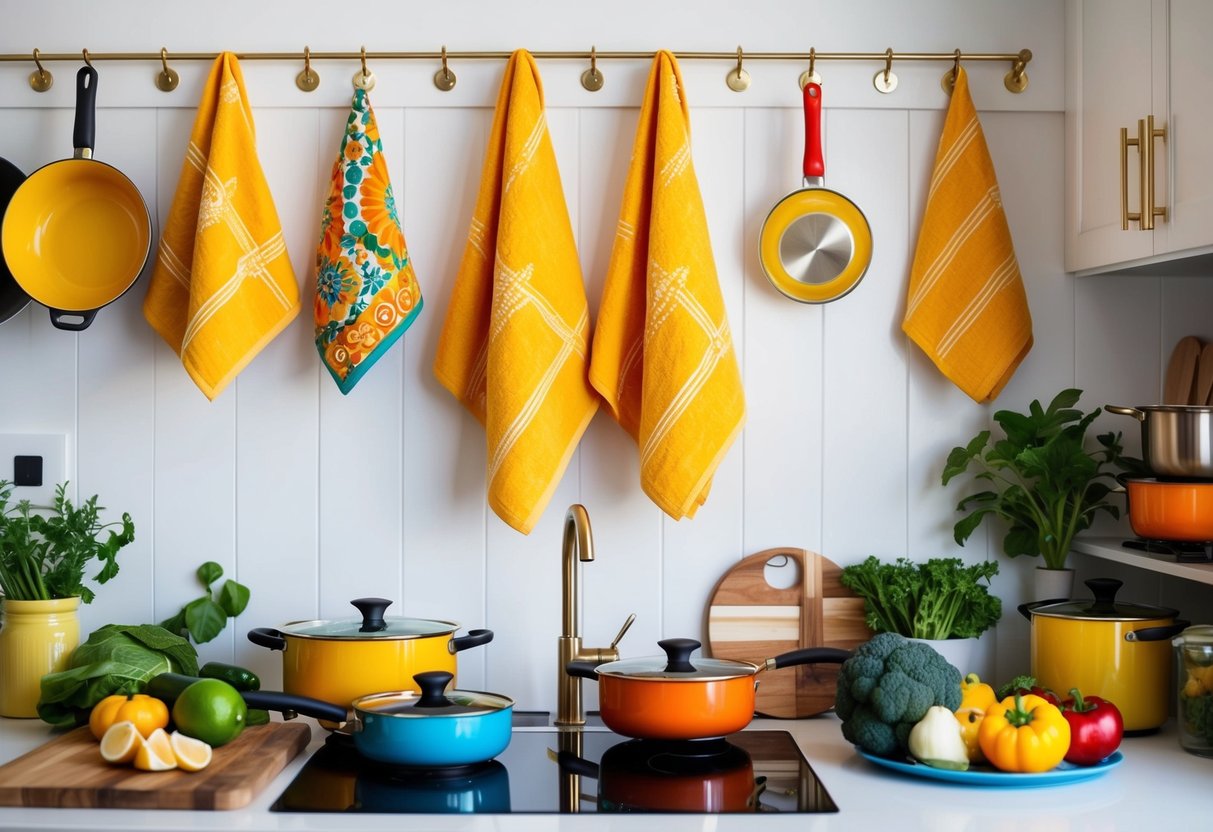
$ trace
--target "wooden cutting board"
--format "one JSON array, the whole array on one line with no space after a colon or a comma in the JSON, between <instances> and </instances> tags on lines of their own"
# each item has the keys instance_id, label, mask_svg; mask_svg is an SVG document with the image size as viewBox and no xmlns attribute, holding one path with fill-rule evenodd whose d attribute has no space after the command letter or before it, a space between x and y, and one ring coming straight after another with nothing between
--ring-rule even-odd
<instances>
[{"instance_id":1,"label":"wooden cutting board","mask_svg":"<svg viewBox=\"0 0 1213 832\"><path fill-rule=\"evenodd\" d=\"M714 657L756 662L801 647L825 646L852 649L873 637L864 622L864 601L840 583L841 567L823 556L798 548L773 548L748 557L726 572L715 588L707 611L709 647ZM756 698L756 712L772 717L799 718L818 714L833 708L838 664L817 664L761 672ZM800 580L784 590L768 583L764 573L768 561L776 564L794 562L799 569Z\"/></svg>"},{"instance_id":2,"label":"wooden cutting board","mask_svg":"<svg viewBox=\"0 0 1213 832\"><path fill-rule=\"evenodd\" d=\"M1203 347L1202 342L1194 336L1185 336L1178 341L1173 349L1164 375L1163 404L1172 405L1188 405L1193 403L1194 393L1197 377L1197 366Z\"/></svg>"},{"instance_id":3,"label":"wooden cutting board","mask_svg":"<svg viewBox=\"0 0 1213 832\"><path fill-rule=\"evenodd\" d=\"M310 741L311 729L302 722L274 722L246 729L235 741L214 749L212 763L200 772L144 772L127 765L110 765L101 759L96 741L86 726L77 728L0 767L0 806L73 808L172 809L234 809L247 805Z\"/></svg>"}]
</instances>

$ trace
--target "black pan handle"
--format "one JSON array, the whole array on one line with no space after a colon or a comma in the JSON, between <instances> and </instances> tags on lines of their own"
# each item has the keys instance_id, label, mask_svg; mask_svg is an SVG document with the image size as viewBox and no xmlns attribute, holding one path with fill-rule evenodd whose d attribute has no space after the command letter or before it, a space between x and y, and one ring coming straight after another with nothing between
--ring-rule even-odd
<instances>
[{"instance_id":1,"label":"black pan handle","mask_svg":"<svg viewBox=\"0 0 1213 832\"><path fill-rule=\"evenodd\" d=\"M459 652L474 647L490 643L493 639L494 635L492 631L488 629L473 629L465 636L453 638L451 641L451 653Z\"/></svg>"},{"instance_id":2,"label":"black pan handle","mask_svg":"<svg viewBox=\"0 0 1213 832\"><path fill-rule=\"evenodd\" d=\"M1164 626L1145 628L1126 632L1124 637L1125 641L1153 641L1168 640L1177 635L1188 627L1190 622L1186 620L1176 620L1173 624Z\"/></svg>"},{"instance_id":3,"label":"black pan handle","mask_svg":"<svg viewBox=\"0 0 1213 832\"><path fill-rule=\"evenodd\" d=\"M248 708L279 711L285 713L301 714L319 719L342 723L350 719L348 709L326 701L298 695L275 691L247 691L240 694Z\"/></svg>"},{"instance_id":4,"label":"black pan handle","mask_svg":"<svg viewBox=\"0 0 1213 832\"><path fill-rule=\"evenodd\" d=\"M767 660L766 667L774 669L806 664L829 663L841 664L851 657L851 652L845 649L825 647L811 647L796 650L781 654L771 659Z\"/></svg>"},{"instance_id":5,"label":"black pan handle","mask_svg":"<svg viewBox=\"0 0 1213 832\"><path fill-rule=\"evenodd\" d=\"M271 628L254 628L249 631L247 635L249 641L257 645L271 649L280 651L285 650L286 643L284 638L279 630Z\"/></svg>"},{"instance_id":6,"label":"black pan handle","mask_svg":"<svg viewBox=\"0 0 1213 832\"><path fill-rule=\"evenodd\" d=\"M49 312L51 322L54 327L61 330L78 332L87 329L94 319L99 310L75 311L66 311L51 308ZM79 321L71 320L79 317Z\"/></svg>"},{"instance_id":7,"label":"black pan handle","mask_svg":"<svg viewBox=\"0 0 1213 832\"><path fill-rule=\"evenodd\" d=\"M600 769L598 764L583 758L567 750L561 750L556 753L556 760L561 770L567 773L595 779L599 779Z\"/></svg>"},{"instance_id":8,"label":"black pan handle","mask_svg":"<svg viewBox=\"0 0 1213 832\"><path fill-rule=\"evenodd\" d=\"M76 104L73 140L76 158L90 158L95 145L95 117L96 91L98 80L98 73L92 66L86 65L78 70L76 85ZM80 152L87 149L88 153Z\"/></svg>"},{"instance_id":9,"label":"black pan handle","mask_svg":"<svg viewBox=\"0 0 1213 832\"><path fill-rule=\"evenodd\" d=\"M596 665L589 662L568 662L565 667L566 672L571 676L583 678L598 681L598 675L596 671Z\"/></svg>"}]
</instances>

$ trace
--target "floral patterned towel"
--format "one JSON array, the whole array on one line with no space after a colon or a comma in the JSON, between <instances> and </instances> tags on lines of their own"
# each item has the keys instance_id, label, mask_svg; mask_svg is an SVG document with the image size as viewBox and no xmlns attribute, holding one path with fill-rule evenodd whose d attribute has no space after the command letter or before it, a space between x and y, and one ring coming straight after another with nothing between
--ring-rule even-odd
<instances>
[{"instance_id":1,"label":"floral patterned towel","mask_svg":"<svg viewBox=\"0 0 1213 832\"><path fill-rule=\"evenodd\" d=\"M322 360L343 394L348 394L360 379L414 321L423 304L399 220L377 125L365 90L356 90L324 208L321 240L317 254L317 288L314 307L316 344Z\"/></svg>"}]
</instances>

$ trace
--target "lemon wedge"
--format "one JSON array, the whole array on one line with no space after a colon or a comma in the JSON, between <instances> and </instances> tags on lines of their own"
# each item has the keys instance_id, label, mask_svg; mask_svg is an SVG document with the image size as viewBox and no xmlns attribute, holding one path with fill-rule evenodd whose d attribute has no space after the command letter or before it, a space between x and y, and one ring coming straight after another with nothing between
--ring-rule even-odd
<instances>
[{"instance_id":1,"label":"lemon wedge","mask_svg":"<svg viewBox=\"0 0 1213 832\"><path fill-rule=\"evenodd\" d=\"M100 753L103 759L107 762L116 764L127 763L134 759L144 744L144 740L135 724L130 721L121 721L113 724L103 735L99 745Z\"/></svg>"},{"instance_id":2,"label":"lemon wedge","mask_svg":"<svg viewBox=\"0 0 1213 832\"><path fill-rule=\"evenodd\" d=\"M178 764L169 735L161 728L157 728L147 737L134 756L134 766L138 769L148 771L164 771L177 768Z\"/></svg>"},{"instance_id":3,"label":"lemon wedge","mask_svg":"<svg viewBox=\"0 0 1213 832\"><path fill-rule=\"evenodd\" d=\"M181 769L191 772L202 770L212 761L212 747L205 742L175 731L170 735L171 749L175 756L177 764Z\"/></svg>"}]
</instances>

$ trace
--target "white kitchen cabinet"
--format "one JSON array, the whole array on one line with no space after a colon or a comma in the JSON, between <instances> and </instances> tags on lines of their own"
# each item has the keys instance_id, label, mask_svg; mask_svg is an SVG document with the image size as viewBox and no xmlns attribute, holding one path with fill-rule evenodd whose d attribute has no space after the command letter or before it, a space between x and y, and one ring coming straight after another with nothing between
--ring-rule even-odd
<instances>
[{"instance_id":1,"label":"white kitchen cabinet","mask_svg":"<svg viewBox=\"0 0 1213 832\"><path fill-rule=\"evenodd\" d=\"M1066 268L1070 271L1097 273L1149 267L1177 260L1205 263L1197 258L1213 254L1213 154L1208 139L1213 133L1213 111L1207 96L1213 79L1213 53L1207 46L1213 35L1213 4L1205 0L1069 0L1067 7L1066 187L1067 191ZM1143 212L1143 162L1152 162L1153 204L1166 212L1153 218L1153 230L1143 230L1141 220L1123 223L1126 188L1128 213ZM1139 137L1139 121L1152 117L1157 135L1145 142L1150 147L1128 147L1122 160L1121 129L1131 141Z\"/></svg>"}]
</instances>

